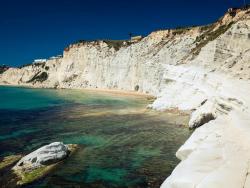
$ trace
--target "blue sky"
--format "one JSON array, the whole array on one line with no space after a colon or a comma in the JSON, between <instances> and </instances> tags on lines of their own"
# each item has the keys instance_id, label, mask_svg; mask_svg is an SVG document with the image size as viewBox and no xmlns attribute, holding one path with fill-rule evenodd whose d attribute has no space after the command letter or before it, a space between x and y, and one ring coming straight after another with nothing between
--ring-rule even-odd
<instances>
[{"instance_id":1,"label":"blue sky","mask_svg":"<svg viewBox=\"0 0 250 188\"><path fill-rule=\"evenodd\" d=\"M241 6L245 0L147 0L2 0L0 3L0 53L1 57L0 64L7 64L13 66L17 66L22 64L31 63L33 59L40 58L47 58L55 55L62 54L63 49L69 44L82 39L88 40L97 39L127 39L129 32L140 35L146 35L153 31L158 29L171 28L182 26L186 26L207 24L215 21L224 14L229 7Z\"/></svg>"}]
</instances>

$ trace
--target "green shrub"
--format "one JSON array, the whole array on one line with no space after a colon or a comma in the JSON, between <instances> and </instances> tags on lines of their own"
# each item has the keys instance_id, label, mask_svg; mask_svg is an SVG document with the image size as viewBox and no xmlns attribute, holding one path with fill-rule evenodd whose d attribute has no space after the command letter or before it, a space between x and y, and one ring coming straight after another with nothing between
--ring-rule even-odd
<instances>
[{"instance_id":1,"label":"green shrub","mask_svg":"<svg viewBox=\"0 0 250 188\"><path fill-rule=\"evenodd\" d=\"M125 40L104 40L104 41L110 48L114 48L117 52L121 47L129 45L129 42Z\"/></svg>"},{"instance_id":2,"label":"green shrub","mask_svg":"<svg viewBox=\"0 0 250 188\"><path fill-rule=\"evenodd\" d=\"M7 70L9 69L9 67L5 65L1 65L3 66L0 66L0 74L1 74Z\"/></svg>"}]
</instances>

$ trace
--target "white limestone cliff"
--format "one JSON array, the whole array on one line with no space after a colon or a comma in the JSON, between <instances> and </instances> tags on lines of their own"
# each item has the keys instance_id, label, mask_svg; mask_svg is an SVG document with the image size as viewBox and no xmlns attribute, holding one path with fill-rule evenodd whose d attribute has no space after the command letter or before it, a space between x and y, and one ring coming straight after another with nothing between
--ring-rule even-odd
<instances>
[{"instance_id":1,"label":"white limestone cliff","mask_svg":"<svg viewBox=\"0 0 250 188\"><path fill-rule=\"evenodd\" d=\"M118 46L108 41L81 42L70 46L64 50L63 56L20 68L11 68L0 75L0 84L7 84L38 87L73 88L96 88L130 90L136 90L154 95L158 98L149 107L158 110L175 109L192 111L189 127L198 127L184 145L177 151L176 155L181 161L180 163L162 185L163 188L250 188L249 164L250 158L250 118L249 113L250 97L250 10L236 10L232 13L228 13L217 22L208 26L154 32L140 41L134 43L124 42Z\"/></svg>"}]
</instances>

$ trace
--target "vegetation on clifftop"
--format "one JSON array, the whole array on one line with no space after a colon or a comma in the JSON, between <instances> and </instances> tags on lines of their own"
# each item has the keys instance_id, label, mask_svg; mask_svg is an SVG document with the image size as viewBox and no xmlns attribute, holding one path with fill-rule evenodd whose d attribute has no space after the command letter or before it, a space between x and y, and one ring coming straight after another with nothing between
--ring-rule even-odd
<instances>
[{"instance_id":1,"label":"vegetation on clifftop","mask_svg":"<svg viewBox=\"0 0 250 188\"><path fill-rule=\"evenodd\" d=\"M100 44L98 43L103 42L107 44L109 48L113 48L117 51L122 47L126 47L136 42L137 41L127 40L111 40L106 39L102 40L96 40L90 41L84 40L80 40L70 45L63 50L66 51L66 52L70 50L73 46L75 46L79 47L85 44Z\"/></svg>"},{"instance_id":2,"label":"vegetation on clifftop","mask_svg":"<svg viewBox=\"0 0 250 188\"><path fill-rule=\"evenodd\" d=\"M7 70L9 69L9 67L5 65L1 65L0 68L0 74L1 74Z\"/></svg>"},{"instance_id":3,"label":"vegetation on clifftop","mask_svg":"<svg viewBox=\"0 0 250 188\"><path fill-rule=\"evenodd\" d=\"M206 46L209 42L214 40L218 38L219 36L223 34L231 27L234 22L230 22L230 23L226 25L222 25L215 29L216 25L214 24L209 25L201 27L201 31L203 31L203 34L202 34L196 38L197 39L193 42L196 44L196 47L190 52L194 55L192 56L197 56L200 52L202 48L202 47Z\"/></svg>"},{"instance_id":4,"label":"vegetation on clifftop","mask_svg":"<svg viewBox=\"0 0 250 188\"><path fill-rule=\"evenodd\" d=\"M22 68L29 66L37 66L37 67L41 66L43 69L45 66L46 62L38 62L40 63L36 62L38 63L32 63L24 64L18 67L19 68L21 69Z\"/></svg>"},{"instance_id":5,"label":"vegetation on clifftop","mask_svg":"<svg viewBox=\"0 0 250 188\"><path fill-rule=\"evenodd\" d=\"M126 46L127 46L132 43L128 42L130 41L124 40L104 40L104 41L110 48L114 48L117 52L121 47Z\"/></svg>"}]
</instances>

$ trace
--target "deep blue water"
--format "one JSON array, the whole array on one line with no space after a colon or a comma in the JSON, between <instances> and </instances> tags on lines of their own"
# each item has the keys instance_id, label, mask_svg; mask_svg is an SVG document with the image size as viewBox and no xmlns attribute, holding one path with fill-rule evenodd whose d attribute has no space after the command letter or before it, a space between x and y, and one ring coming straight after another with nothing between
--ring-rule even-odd
<instances>
[{"instance_id":1,"label":"deep blue water","mask_svg":"<svg viewBox=\"0 0 250 188\"><path fill-rule=\"evenodd\" d=\"M80 148L76 153L66 160L58 167L46 177L26 187L96 187L100 188L107 187L158 187L162 182L171 172L178 162L175 156L175 153L179 146L187 139L190 134L189 130L183 126L176 124L174 119L181 118L185 123L188 117L150 111L145 109L149 102L146 97L120 95L116 94L77 90L30 89L26 88L8 87L0 86L0 157L15 154L27 154L43 145L56 141L61 141L67 144L79 144Z\"/></svg>"}]
</instances>

